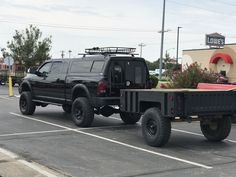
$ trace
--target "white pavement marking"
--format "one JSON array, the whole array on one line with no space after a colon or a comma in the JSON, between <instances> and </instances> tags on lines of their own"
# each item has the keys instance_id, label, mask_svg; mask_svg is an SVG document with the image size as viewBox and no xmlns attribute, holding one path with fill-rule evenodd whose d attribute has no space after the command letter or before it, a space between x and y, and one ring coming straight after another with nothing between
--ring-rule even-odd
<instances>
[{"instance_id":1,"label":"white pavement marking","mask_svg":"<svg viewBox=\"0 0 236 177\"><path fill-rule=\"evenodd\" d=\"M171 129L174 131L183 133L187 134L191 134L192 135L204 137L204 135L197 133L195 133L191 132L178 129ZM236 141L234 140L228 139L223 140L226 141L233 143L236 143Z\"/></svg>"},{"instance_id":2,"label":"white pavement marking","mask_svg":"<svg viewBox=\"0 0 236 177\"><path fill-rule=\"evenodd\" d=\"M42 134L49 133L60 132L64 132L69 131L71 130L67 130L63 129L64 130L57 130L45 131L31 132L17 133L8 134L4 134L0 135L0 137L5 137L14 136L27 135Z\"/></svg>"},{"instance_id":3,"label":"white pavement marking","mask_svg":"<svg viewBox=\"0 0 236 177\"><path fill-rule=\"evenodd\" d=\"M197 133L187 131L183 130L177 129L172 128L173 131L179 132L192 135L204 137L204 135Z\"/></svg>"},{"instance_id":4,"label":"white pavement marking","mask_svg":"<svg viewBox=\"0 0 236 177\"><path fill-rule=\"evenodd\" d=\"M36 171L41 174L46 176L47 177L57 177L57 176L53 174L48 172L49 171L46 171L38 166L36 164L25 161L26 160L19 159L20 157L14 153L9 151L2 148L0 148L0 153L4 154L9 157L17 161L18 162L19 162Z\"/></svg>"},{"instance_id":5,"label":"white pavement marking","mask_svg":"<svg viewBox=\"0 0 236 177\"><path fill-rule=\"evenodd\" d=\"M108 126L94 127L84 128L74 129L68 130L70 129L53 130L49 131L44 131L30 132L14 133L8 134L4 134L0 135L0 137L7 137L14 136L29 135L41 134L52 133L62 132L66 132L74 130L92 130L96 129L111 128L115 128L124 127L124 125L120 126ZM129 126L128 124L127 127Z\"/></svg>"},{"instance_id":6,"label":"white pavement marking","mask_svg":"<svg viewBox=\"0 0 236 177\"><path fill-rule=\"evenodd\" d=\"M178 132L179 132L192 135L204 137L204 135L202 134L192 132L183 130L177 129L172 128L171 130ZM226 141L233 143L236 143L236 141L234 140L228 139L223 140ZM109 118L116 120L121 120L121 119L111 116ZM141 124L139 121L137 124L141 125Z\"/></svg>"},{"instance_id":7,"label":"white pavement marking","mask_svg":"<svg viewBox=\"0 0 236 177\"><path fill-rule=\"evenodd\" d=\"M213 168L213 167L202 164L187 160L183 159L168 155L161 153L160 153L153 151L138 147L128 144L114 140L100 136L94 134L88 133L75 129L74 129L64 126L52 123L40 120L30 117L18 114L11 112L10 113L10 114L26 119L35 121L50 125L62 128L76 132L82 134L93 137L117 144L134 149L144 152L152 154L163 157L174 160L188 164L200 167L207 169L209 169Z\"/></svg>"},{"instance_id":8,"label":"white pavement marking","mask_svg":"<svg viewBox=\"0 0 236 177\"><path fill-rule=\"evenodd\" d=\"M14 100L12 98L3 96L0 96L0 98L8 100Z\"/></svg>"}]
</instances>

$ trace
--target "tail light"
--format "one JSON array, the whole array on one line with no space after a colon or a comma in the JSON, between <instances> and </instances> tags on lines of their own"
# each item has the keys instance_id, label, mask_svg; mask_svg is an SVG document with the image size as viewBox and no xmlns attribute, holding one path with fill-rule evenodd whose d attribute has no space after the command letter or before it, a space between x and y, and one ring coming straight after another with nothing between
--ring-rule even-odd
<instances>
[{"instance_id":1,"label":"tail light","mask_svg":"<svg viewBox=\"0 0 236 177\"><path fill-rule=\"evenodd\" d=\"M100 80L102 81L99 81L97 88L97 95L103 94L106 93L107 89L107 82L104 80Z\"/></svg>"}]
</instances>

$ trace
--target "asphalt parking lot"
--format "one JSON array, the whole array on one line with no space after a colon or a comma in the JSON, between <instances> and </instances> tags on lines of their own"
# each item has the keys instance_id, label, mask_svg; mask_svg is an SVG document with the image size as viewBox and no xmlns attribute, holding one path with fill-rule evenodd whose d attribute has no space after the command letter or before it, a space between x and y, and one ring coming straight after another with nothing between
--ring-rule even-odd
<instances>
[{"instance_id":1,"label":"asphalt parking lot","mask_svg":"<svg viewBox=\"0 0 236 177\"><path fill-rule=\"evenodd\" d=\"M63 176L84 177L110 177L117 176L122 177L141 176L154 177L171 176L180 177L187 176L195 177L199 176L212 177L234 177L236 173L236 124L232 126L231 133L227 140L219 143L213 143L209 142L202 136L198 122L190 123L173 123L171 137L169 142L164 148L156 148L146 145L142 137L140 124L132 125L124 125L117 114L107 118L97 115L91 128L79 128L74 125L69 115L64 113L60 106L49 106L45 108L37 107L35 114L32 116L23 116L18 109L18 97L8 97L7 92L7 86L0 86L0 147L14 153L20 158L25 160L26 162L39 164L47 169ZM54 176L49 173L42 173L41 176ZM17 87L14 87L13 95L17 95ZM0 166L5 163L0 161Z\"/></svg>"}]
</instances>

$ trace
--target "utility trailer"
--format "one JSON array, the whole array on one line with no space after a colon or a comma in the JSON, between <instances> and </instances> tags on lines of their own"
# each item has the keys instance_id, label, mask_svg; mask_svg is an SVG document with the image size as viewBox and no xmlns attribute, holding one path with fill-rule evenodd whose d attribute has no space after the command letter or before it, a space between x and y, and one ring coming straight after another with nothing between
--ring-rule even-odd
<instances>
[{"instance_id":1,"label":"utility trailer","mask_svg":"<svg viewBox=\"0 0 236 177\"><path fill-rule=\"evenodd\" d=\"M187 121L185 122L200 121L201 133L210 141L222 141L229 135L231 128L231 117L235 115L236 111L236 92L234 91L217 90L195 89L125 89L121 91L120 106L120 110L132 114L143 114L142 123L142 133L148 145L161 147L166 144L170 138L171 130L171 122L179 121L180 122Z\"/></svg>"}]
</instances>

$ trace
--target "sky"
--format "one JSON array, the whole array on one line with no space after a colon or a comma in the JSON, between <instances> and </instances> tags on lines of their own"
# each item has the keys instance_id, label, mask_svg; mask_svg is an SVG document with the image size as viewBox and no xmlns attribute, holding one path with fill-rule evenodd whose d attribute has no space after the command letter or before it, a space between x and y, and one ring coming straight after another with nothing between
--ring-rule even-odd
<instances>
[{"instance_id":1,"label":"sky","mask_svg":"<svg viewBox=\"0 0 236 177\"><path fill-rule=\"evenodd\" d=\"M57 58L61 57L61 51L65 51L65 57L69 56L69 50L72 50L71 57L79 57L77 53L84 53L84 48L113 46L128 47L133 47L137 48L136 53L139 54L140 50L139 44L144 42L145 46L142 50L142 57L150 61L156 61L160 56L161 33L157 32L161 30L162 18L163 0L68 0L0 0L0 48L7 47L7 41L11 41L16 29L22 31L31 24L37 26L42 32L44 37L52 36L52 45L51 54L52 58ZM205 43L205 35L216 32L220 33L226 37L226 43L236 43L236 25L234 24L236 20L236 1L232 0L166 0L165 29L169 32L165 32L164 45L164 53L168 52L171 57L176 57L177 35L177 27L181 27L179 35L179 56L181 59L182 50L191 49L206 48Z\"/></svg>"}]
</instances>

